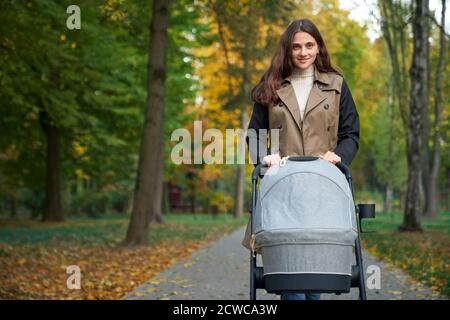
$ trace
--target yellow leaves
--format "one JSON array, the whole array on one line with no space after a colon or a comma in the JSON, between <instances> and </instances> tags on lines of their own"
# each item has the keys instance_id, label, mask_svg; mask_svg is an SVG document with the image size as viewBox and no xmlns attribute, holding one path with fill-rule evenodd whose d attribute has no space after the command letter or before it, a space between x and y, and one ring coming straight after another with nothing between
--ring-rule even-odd
<instances>
[{"instance_id":1,"label":"yellow leaves","mask_svg":"<svg viewBox=\"0 0 450 320\"><path fill-rule=\"evenodd\" d=\"M377 256L378 253L378 249L376 245L373 246L367 249L369 253L375 256Z\"/></svg>"},{"instance_id":2,"label":"yellow leaves","mask_svg":"<svg viewBox=\"0 0 450 320\"><path fill-rule=\"evenodd\" d=\"M426 286L431 287L433 294L446 293L448 281L448 257L450 253L450 248L448 244L449 239L448 235L440 232L430 231L420 233L400 233L396 232L386 233L381 237L372 237L367 235L363 245L371 254L376 253L383 261L387 262L394 267L400 268L409 273L412 277L409 289L417 291L419 287ZM397 291L393 293L399 295Z\"/></svg>"},{"instance_id":3,"label":"yellow leaves","mask_svg":"<svg viewBox=\"0 0 450 320\"><path fill-rule=\"evenodd\" d=\"M89 247L74 245L69 248L54 244L46 246L0 246L2 256L0 260L0 269L7 274L8 278L0 278L0 298L67 299L85 299L89 300L102 299L119 299L139 285L146 282L175 262L189 256L192 251L200 247L204 243L200 241L186 241L182 243L171 240L163 242L151 247L129 248L113 248L105 246ZM71 290L66 287L68 275L65 268L69 265L79 265L81 273L81 290ZM161 280L152 280L151 284L158 286ZM6 254L13 248L15 254Z\"/></svg>"},{"instance_id":4,"label":"yellow leaves","mask_svg":"<svg viewBox=\"0 0 450 320\"><path fill-rule=\"evenodd\" d=\"M119 9L121 2L122 1L116 0L109 0L103 5L99 6L99 7L103 12L107 14L109 20L116 22L119 22L124 20L127 18L127 14L123 11Z\"/></svg>"},{"instance_id":5,"label":"yellow leaves","mask_svg":"<svg viewBox=\"0 0 450 320\"><path fill-rule=\"evenodd\" d=\"M193 265L194 265L194 262L186 262L188 263L184 263L183 266L184 268L188 268Z\"/></svg>"},{"instance_id":6,"label":"yellow leaves","mask_svg":"<svg viewBox=\"0 0 450 320\"><path fill-rule=\"evenodd\" d=\"M68 37L64 34L61 34L59 38L61 42L66 42L67 38ZM71 42L73 43L70 43L69 47L72 49L75 49L77 47L77 43L75 42Z\"/></svg>"},{"instance_id":7,"label":"yellow leaves","mask_svg":"<svg viewBox=\"0 0 450 320\"><path fill-rule=\"evenodd\" d=\"M113 247L108 244L87 246L83 240L80 244L75 239L69 243L65 242L51 241L44 244L22 245L12 245L0 244L0 269L5 276L0 278L0 299L81 299L85 300L106 299L119 299L132 292L138 285L149 282L148 287L155 287L143 291L148 293L159 290L160 285L168 281L176 281L178 287L185 288L193 287L195 284L177 277L164 278L160 276L155 277L175 262L189 257L193 251L218 238L222 233L231 230L230 224L221 224L207 227L206 237L200 237L201 240L189 240L181 237L175 237L168 240L160 240L154 245L135 248L119 247ZM51 229L55 227L88 226L97 226L127 224L128 221L76 220L47 225L34 221L28 221L0 222L1 227L10 226L34 228L40 230ZM80 289L68 289L67 284L68 277L67 266L78 265L81 274ZM150 229L163 228L169 228L173 231L184 231L192 227L180 222L168 222L164 225L152 225ZM185 263L185 267L190 267L189 263ZM201 232L205 226L201 225ZM191 267L196 270L196 265Z\"/></svg>"},{"instance_id":8,"label":"yellow leaves","mask_svg":"<svg viewBox=\"0 0 450 320\"><path fill-rule=\"evenodd\" d=\"M215 192L211 200L211 207L216 208L217 212L223 213L228 212L231 210L234 202L233 198L230 196L228 196L219 191L220 192Z\"/></svg>"},{"instance_id":9,"label":"yellow leaves","mask_svg":"<svg viewBox=\"0 0 450 320\"><path fill-rule=\"evenodd\" d=\"M87 174L81 169L75 169L75 175L79 178L85 180L89 180L90 178L91 177Z\"/></svg>"},{"instance_id":10,"label":"yellow leaves","mask_svg":"<svg viewBox=\"0 0 450 320\"><path fill-rule=\"evenodd\" d=\"M85 154L87 150L87 148L86 146L82 146L80 142L76 141L74 141L73 144L73 154L75 157L79 157Z\"/></svg>"},{"instance_id":11,"label":"yellow leaves","mask_svg":"<svg viewBox=\"0 0 450 320\"><path fill-rule=\"evenodd\" d=\"M140 292L133 293L133 296L140 297L144 297L145 295L145 293L141 292Z\"/></svg>"},{"instance_id":12,"label":"yellow leaves","mask_svg":"<svg viewBox=\"0 0 450 320\"><path fill-rule=\"evenodd\" d=\"M95 285L94 287L94 283L93 283L89 281L89 282L84 283L84 285L83 286L85 290L90 290L94 289Z\"/></svg>"},{"instance_id":13,"label":"yellow leaves","mask_svg":"<svg viewBox=\"0 0 450 320\"><path fill-rule=\"evenodd\" d=\"M388 294L397 295L401 295L404 293L400 291L388 290Z\"/></svg>"}]
</instances>

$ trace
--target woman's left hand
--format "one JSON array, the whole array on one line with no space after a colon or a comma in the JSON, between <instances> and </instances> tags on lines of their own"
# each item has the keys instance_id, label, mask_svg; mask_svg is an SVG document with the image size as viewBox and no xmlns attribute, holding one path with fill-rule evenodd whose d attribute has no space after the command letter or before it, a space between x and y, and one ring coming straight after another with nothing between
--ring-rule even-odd
<instances>
[{"instance_id":1,"label":"woman's left hand","mask_svg":"<svg viewBox=\"0 0 450 320\"><path fill-rule=\"evenodd\" d=\"M318 157L329 162L333 164L335 164L339 162L341 162L341 157L340 157L333 152L329 151L328 151L323 155L321 155Z\"/></svg>"}]
</instances>

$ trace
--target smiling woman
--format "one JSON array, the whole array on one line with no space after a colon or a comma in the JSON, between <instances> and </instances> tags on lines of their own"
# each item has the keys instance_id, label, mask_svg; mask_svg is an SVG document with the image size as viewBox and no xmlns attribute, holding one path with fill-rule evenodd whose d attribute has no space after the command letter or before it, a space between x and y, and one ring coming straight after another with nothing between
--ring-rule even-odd
<instances>
[{"instance_id":1,"label":"smiling woman","mask_svg":"<svg viewBox=\"0 0 450 320\"><path fill-rule=\"evenodd\" d=\"M355 156L358 149L359 133L359 117L350 91L340 72L332 66L330 57L323 39L317 27L309 19L300 19L292 22L282 35L277 49L269 67L253 90L254 107L248 130L248 139L250 155L257 155L254 163L264 162L269 166L278 164L282 158L293 156L315 156L334 164L342 162L348 166ZM269 155L260 159L258 150L252 150L252 146L262 145L263 150L268 144L267 138L257 133L262 129L278 129L278 143L274 143L271 135ZM289 300L306 299L320 299L320 294L306 294L286 291L280 298ZM250 249L251 230L248 226L243 245Z\"/></svg>"},{"instance_id":2,"label":"smiling woman","mask_svg":"<svg viewBox=\"0 0 450 320\"><path fill-rule=\"evenodd\" d=\"M252 92L252 97L255 103L249 129L279 129L279 149L271 150L269 155L261 159L254 159L255 164L261 160L270 166L279 162L283 156L317 156L334 164L342 161L349 166L358 149L359 133L359 117L351 94L347 85L340 72L333 67L324 41L317 27L308 18L293 21L283 34L270 66ZM261 140L261 136L249 134L247 141ZM250 150L250 154L257 154L256 150ZM267 141L260 142L267 145Z\"/></svg>"}]
</instances>

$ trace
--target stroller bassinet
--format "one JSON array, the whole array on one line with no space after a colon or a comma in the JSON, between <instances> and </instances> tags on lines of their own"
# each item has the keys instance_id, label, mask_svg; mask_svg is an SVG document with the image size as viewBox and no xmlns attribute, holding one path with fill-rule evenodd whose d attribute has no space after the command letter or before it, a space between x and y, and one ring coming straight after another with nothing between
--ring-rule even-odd
<instances>
[{"instance_id":1,"label":"stroller bassinet","mask_svg":"<svg viewBox=\"0 0 450 320\"><path fill-rule=\"evenodd\" d=\"M265 288L269 293L294 292L339 293L349 292L352 285L360 287L360 297L365 299L364 282L356 214L351 187L351 175L344 165L338 167L318 158L310 157L292 157L282 166L273 166L266 173L260 185L257 199L254 203L254 214L252 218L252 234L254 234L255 246L261 254L264 268L256 267L256 256L252 253L252 272L253 282L251 290L255 296L255 287ZM352 266L354 247L357 261L356 266ZM257 191L254 184L253 195ZM345 176L341 170L347 171Z\"/></svg>"}]
</instances>

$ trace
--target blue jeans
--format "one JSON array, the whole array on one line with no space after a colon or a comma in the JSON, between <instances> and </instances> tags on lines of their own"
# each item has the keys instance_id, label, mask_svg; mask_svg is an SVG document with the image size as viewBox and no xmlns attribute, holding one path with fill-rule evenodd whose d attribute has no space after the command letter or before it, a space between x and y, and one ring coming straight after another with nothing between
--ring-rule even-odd
<instances>
[{"instance_id":1,"label":"blue jeans","mask_svg":"<svg viewBox=\"0 0 450 320\"><path fill-rule=\"evenodd\" d=\"M316 293L305 293L307 294L301 293L291 293L287 292L281 294L281 300L320 300L320 294Z\"/></svg>"}]
</instances>

